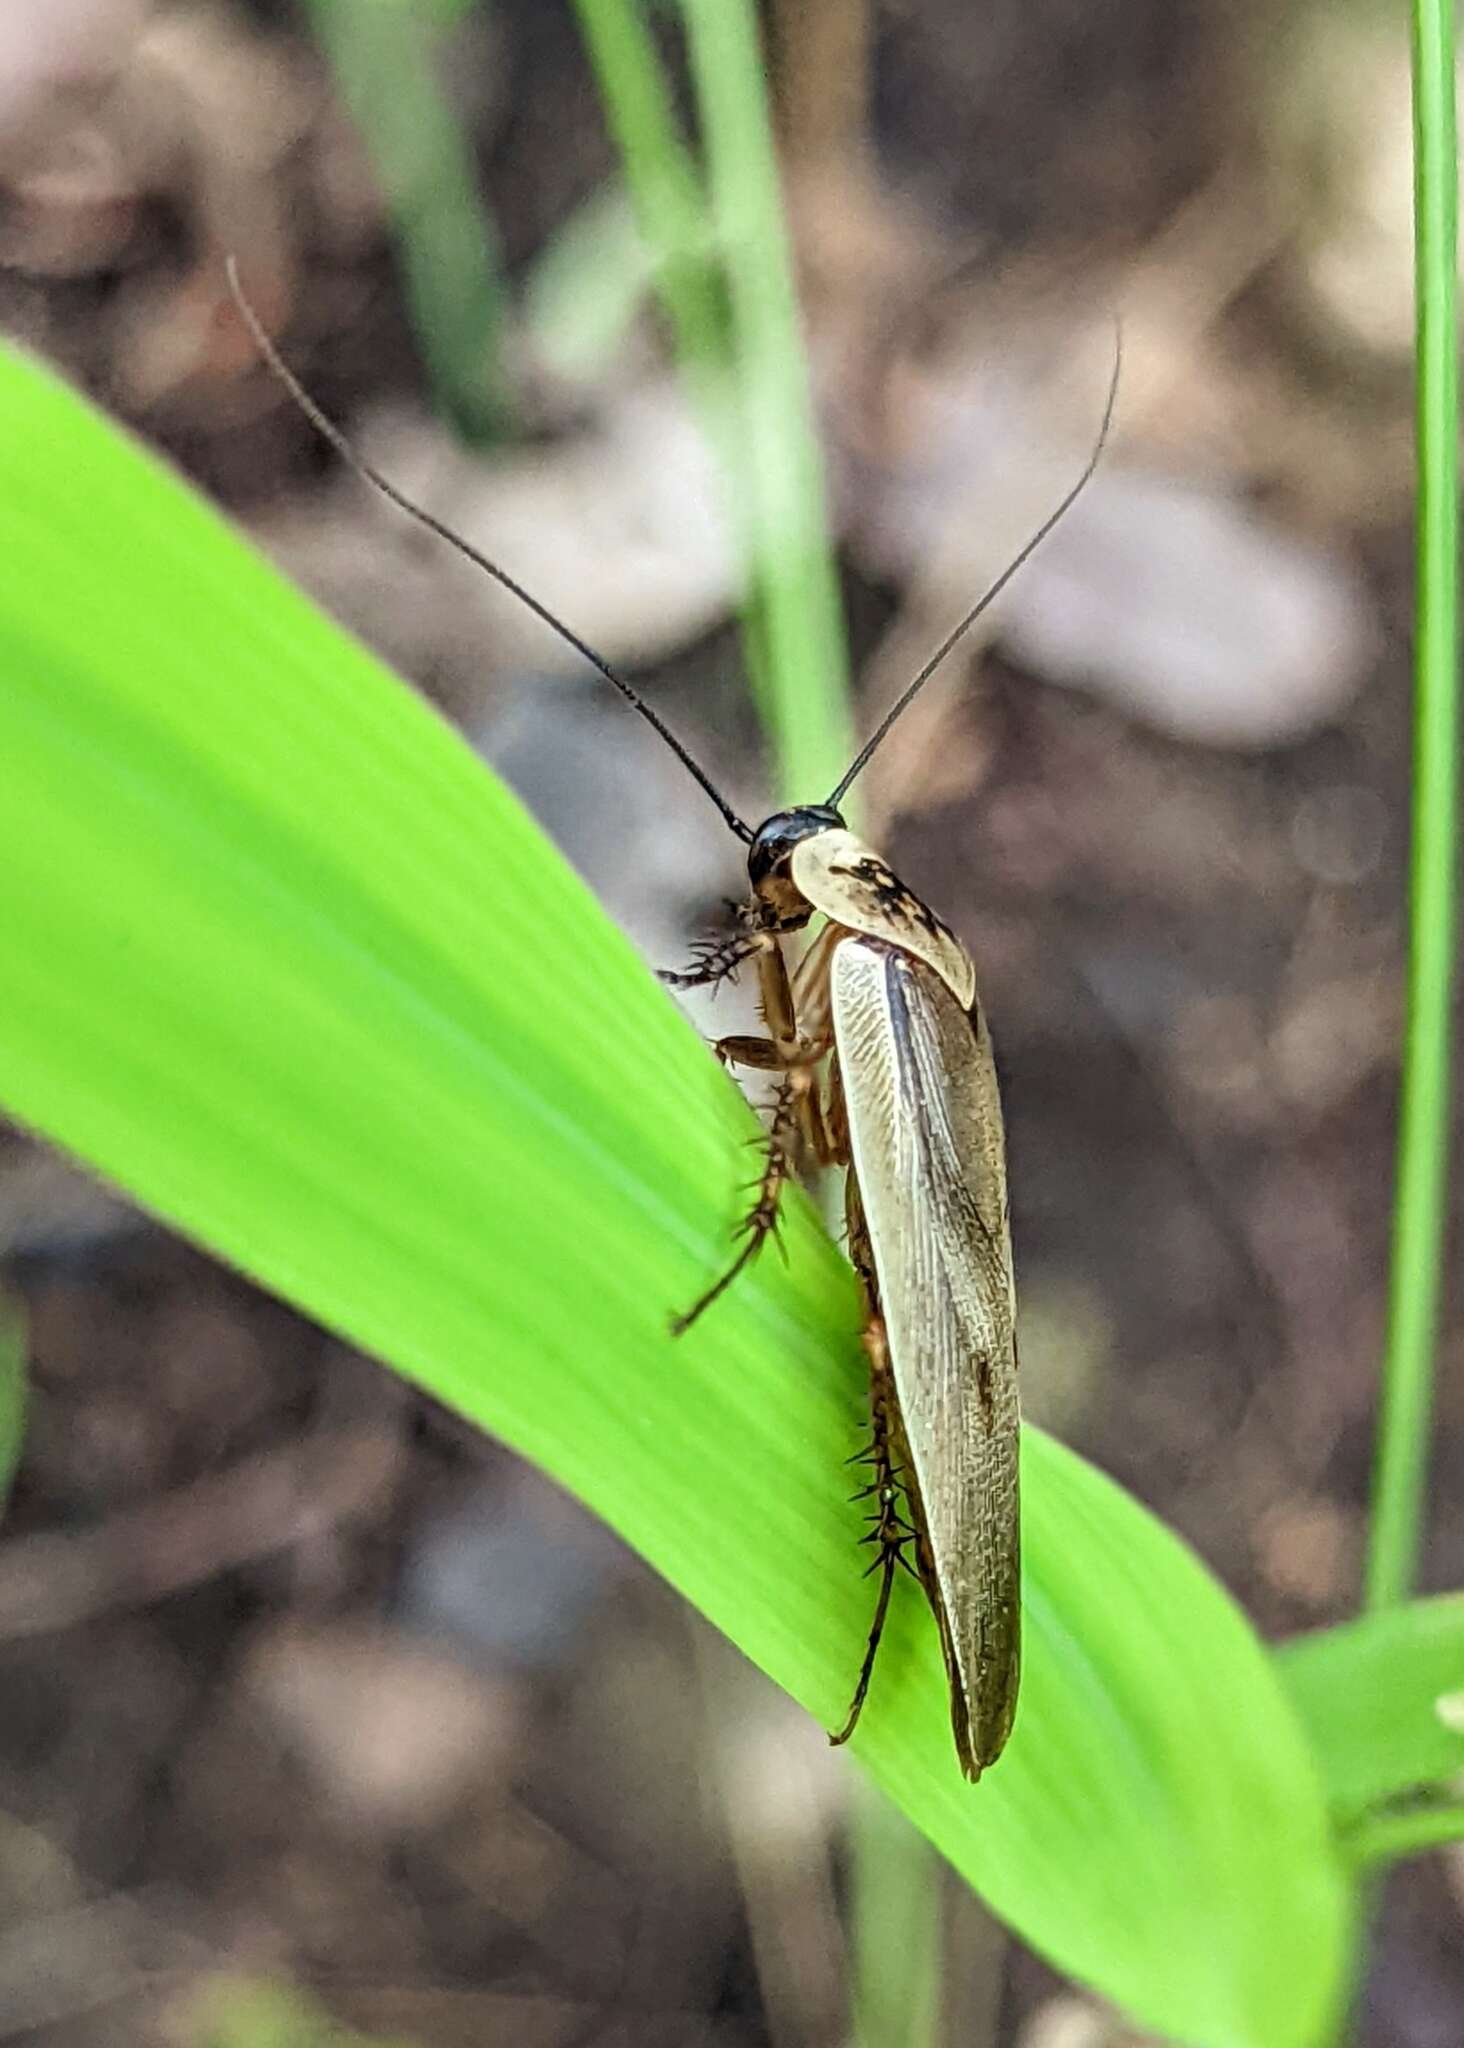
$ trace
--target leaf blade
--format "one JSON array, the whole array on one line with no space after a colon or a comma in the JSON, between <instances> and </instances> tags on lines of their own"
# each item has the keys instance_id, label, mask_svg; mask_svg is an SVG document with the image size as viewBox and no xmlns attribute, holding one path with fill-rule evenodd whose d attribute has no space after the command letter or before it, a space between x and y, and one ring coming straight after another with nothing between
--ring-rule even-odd
<instances>
[{"instance_id":1,"label":"leaf blade","mask_svg":"<svg viewBox=\"0 0 1464 2048\"><path fill-rule=\"evenodd\" d=\"M1438 1701L1455 1695L1464 1710L1464 1594L1415 1601L1298 1638L1277 1653L1280 1672L1305 1724L1322 1767L1328 1795L1339 1814L1349 1819L1379 1804L1464 1773L1464 1723L1440 1715Z\"/></svg>"},{"instance_id":2,"label":"leaf blade","mask_svg":"<svg viewBox=\"0 0 1464 2048\"><path fill-rule=\"evenodd\" d=\"M500 1436L580 1495L827 1727L841 1718L869 1616L840 1461L861 1442L866 1404L852 1277L801 1199L790 1205L788 1267L768 1259L679 1346L665 1325L723 1258L752 1125L746 1107L570 871L454 734L195 504L32 365L0 362L0 542L12 571L0 596L0 745L15 800L0 808L0 1086L14 1111L129 1186L144 1202ZM935 1635L917 1598L900 1603L857 1747L870 1773L1031 1942L1157 2028L1206 2048L1306 2048L1333 1994L1345 1905L1315 1771L1274 1671L1242 1617L1188 1551L1101 1475L1032 1430L1024 1450L1030 1656L1016 1734L999 1768L973 1793L955 1768Z\"/></svg>"}]
</instances>

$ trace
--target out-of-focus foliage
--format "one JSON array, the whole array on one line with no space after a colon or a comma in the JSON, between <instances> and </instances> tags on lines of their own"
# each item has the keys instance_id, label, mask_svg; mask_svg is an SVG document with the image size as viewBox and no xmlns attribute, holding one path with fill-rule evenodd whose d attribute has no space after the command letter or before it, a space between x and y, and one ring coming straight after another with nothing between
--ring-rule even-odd
<instances>
[{"instance_id":1,"label":"out-of-focus foliage","mask_svg":"<svg viewBox=\"0 0 1464 2048\"><path fill-rule=\"evenodd\" d=\"M1340 1815L1352 1817L1371 1806L1464 1772L1464 1597L1453 1596L1412 1603L1302 1638L1287 1646L1280 1658L1282 1673L1313 1740L1325 1775L1329 1798Z\"/></svg>"},{"instance_id":2,"label":"out-of-focus foliage","mask_svg":"<svg viewBox=\"0 0 1464 2048\"><path fill-rule=\"evenodd\" d=\"M234 1979L213 1983L197 2001L199 2012L189 2024L192 2048L415 2048L404 2036L368 2035L339 2026L297 1990L265 1981Z\"/></svg>"}]
</instances>

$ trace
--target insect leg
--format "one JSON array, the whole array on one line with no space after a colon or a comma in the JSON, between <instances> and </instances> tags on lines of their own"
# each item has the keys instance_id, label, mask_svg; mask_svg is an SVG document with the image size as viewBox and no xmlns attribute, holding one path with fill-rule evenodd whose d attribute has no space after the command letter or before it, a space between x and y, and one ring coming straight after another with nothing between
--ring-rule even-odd
<instances>
[{"instance_id":1,"label":"insect leg","mask_svg":"<svg viewBox=\"0 0 1464 2048\"><path fill-rule=\"evenodd\" d=\"M804 1105L804 1135L817 1163L823 1167L849 1164L850 1157L847 1118L838 1059L836 1052L830 1062L826 1094L821 1102L816 1091L810 1091Z\"/></svg>"},{"instance_id":2,"label":"insect leg","mask_svg":"<svg viewBox=\"0 0 1464 2048\"><path fill-rule=\"evenodd\" d=\"M714 1042L713 1050L718 1060L724 1064L763 1070L786 1070L787 1064L776 1042L768 1038L745 1036L726 1036Z\"/></svg>"},{"instance_id":3,"label":"insect leg","mask_svg":"<svg viewBox=\"0 0 1464 2048\"><path fill-rule=\"evenodd\" d=\"M765 1038L735 1036L720 1040L715 1049L722 1061L784 1073L766 1138L766 1155L753 1206L739 1228L743 1241L729 1269L686 1312L673 1319L672 1334L681 1335L732 1283L776 1229L782 1191L793 1171L793 1148L800 1131L809 1136L817 1152L819 1139L815 1135L817 1065L829 1052L833 1037L827 1028L814 1040L799 1033L794 998L782 950L775 940L764 933L760 940L759 978L761 1007L771 1035Z\"/></svg>"},{"instance_id":4,"label":"insect leg","mask_svg":"<svg viewBox=\"0 0 1464 2048\"><path fill-rule=\"evenodd\" d=\"M845 1723L828 1738L835 1747L846 1743L855 1730L865 1703L890 1604L896 1572L900 1566L910 1569L904 1550L916 1534L901 1511L902 1493L897 1476L886 1390L890 1382L883 1320L875 1313L863 1336L872 1370L872 1442L867 1456L875 1477L860 1496L874 1502L866 1541L878 1547L870 1572L880 1572L880 1587L866 1649Z\"/></svg>"},{"instance_id":5,"label":"insect leg","mask_svg":"<svg viewBox=\"0 0 1464 2048\"><path fill-rule=\"evenodd\" d=\"M785 1059L791 1066L797 1058L809 1056L801 1044L793 993L782 948L775 940L766 945L758 963L759 997L761 1011L771 1037L783 1050Z\"/></svg>"},{"instance_id":6,"label":"insect leg","mask_svg":"<svg viewBox=\"0 0 1464 2048\"><path fill-rule=\"evenodd\" d=\"M764 1070L812 1067L828 1053L833 1041L826 1005L813 1033L800 1030L800 1015L781 949L774 941L767 941L759 963L759 1004L770 1035L762 1037L730 1035L714 1043L715 1055L724 1063Z\"/></svg>"},{"instance_id":7,"label":"insect leg","mask_svg":"<svg viewBox=\"0 0 1464 2048\"><path fill-rule=\"evenodd\" d=\"M657 970L657 978L665 985L680 989L715 986L727 979L735 978L740 966L755 954L765 951L770 942L766 933L743 931L696 942L692 948L692 965L684 971Z\"/></svg>"},{"instance_id":8,"label":"insect leg","mask_svg":"<svg viewBox=\"0 0 1464 2048\"><path fill-rule=\"evenodd\" d=\"M688 1310L672 1319L672 1335L681 1336L715 1300L721 1296L756 1255L768 1236L776 1229L781 1192L792 1172L791 1145L800 1120L799 1097L807 1091L808 1081L805 1069L788 1069L780 1087L767 1133L765 1159L753 1206L738 1229L743 1241L729 1268Z\"/></svg>"},{"instance_id":9,"label":"insect leg","mask_svg":"<svg viewBox=\"0 0 1464 2048\"><path fill-rule=\"evenodd\" d=\"M850 1137L847 1106L840 1063L836 1055L830 1066L827 1096L824 1108L824 1121L833 1160L847 1162L850 1157Z\"/></svg>"},{"instance_id":10,"label":"insect leg","mask_svg":"<svg viewBox=\"0 0 1464 2048\"><path fill-rule=\"evenodd\" d=\"M878 1547L872 1571L880 1571L880 1587L867 1645L847 1720L829 1739L836 1746L849 1740L863 1709L887 1615L897 1569L902 1566L914 1574L905 1550L919 1535L902 1508L906 1497L899 1478L893 1387L884 1320L880 1312L877 1279L867 1225L856 1179L851 1171L845 1188L849 1254L861 1281L868 1315L863 1340L870 1361L872 1438L866 1459L873 1471L872 1483L858 1497L874 1502L866 1541ZM846 1148L848 1133L841 1077L834 1060L824 1121L830 1133L840 1135Z\"/></svg>"}]
</instances>

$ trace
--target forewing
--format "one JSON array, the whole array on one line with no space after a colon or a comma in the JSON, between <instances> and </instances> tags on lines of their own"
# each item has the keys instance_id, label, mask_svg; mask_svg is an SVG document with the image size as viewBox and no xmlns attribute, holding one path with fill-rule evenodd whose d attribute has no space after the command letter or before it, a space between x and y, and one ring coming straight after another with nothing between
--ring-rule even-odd
<instances>
[{"instance_id":1,"label":"forewing","mask_svg":"<svg viewBox=\"0 0 1464 2048\"><path fill-rule=\"evenodd\" d=\"M978 1010L968 1014L936 972L901 950L853 937L837 947L832 965L833 1015L849 1118L853 1161L870 1234L915 1502L930 1544L927 1582L950 1668L957 1743L970 1776L996 1759L1011 1729L1019 1666L1018 1412L1012 1268L1008 1225L1003 1126L989 1036Z\"/></svg>"}]
</instances>

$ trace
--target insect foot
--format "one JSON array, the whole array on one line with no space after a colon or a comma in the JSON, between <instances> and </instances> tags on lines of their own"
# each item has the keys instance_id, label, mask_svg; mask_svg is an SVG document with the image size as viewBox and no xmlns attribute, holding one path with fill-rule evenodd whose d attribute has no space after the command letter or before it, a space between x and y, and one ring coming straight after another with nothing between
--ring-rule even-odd
<instances>
[{"instance_id":1,"label":"insect foot","mask_svg":"<svg viewBox=\"0 0 1464 2048\"><path fill-rule=\"evenodd\" d=\"M741 965L762 948L763 942L760 937L744 932L727 937L702 940L693 945L691 965L685 970L657 970L657 978L667 986L682 990L708 986L715 987L726 980L735 979Z\"/></svg>"}]
</instances>

